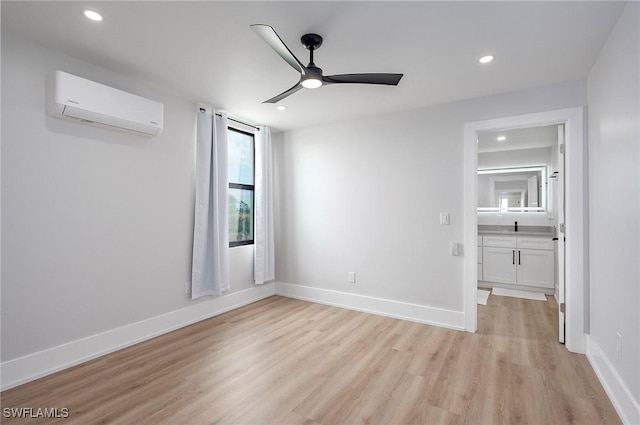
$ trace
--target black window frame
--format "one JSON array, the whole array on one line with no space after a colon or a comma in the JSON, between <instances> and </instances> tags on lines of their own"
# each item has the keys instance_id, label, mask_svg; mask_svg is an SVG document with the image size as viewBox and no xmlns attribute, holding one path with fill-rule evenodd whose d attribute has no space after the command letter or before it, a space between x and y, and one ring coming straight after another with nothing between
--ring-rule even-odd
<instances>
[{"instance_id":1,"label":"black window frame","mask_svg":"<svg viewBox=\"0 0 640 425\"><path fill-rule=\"evenodd\" d=\"M232 126L228 126L226 131L231 131L243 134L252 137L253 141L252 145L253 173L253 185L228 182L228 189L236 189L249 190L253 192L251 209L252 213L251 221L252 220L251 226L253 230L252 235L252 239L241 241L229 241L229 248L240 246L253 245L255 238L255 167L255 134L250 132L241 130Z\"/></svg>"}]
</instances>

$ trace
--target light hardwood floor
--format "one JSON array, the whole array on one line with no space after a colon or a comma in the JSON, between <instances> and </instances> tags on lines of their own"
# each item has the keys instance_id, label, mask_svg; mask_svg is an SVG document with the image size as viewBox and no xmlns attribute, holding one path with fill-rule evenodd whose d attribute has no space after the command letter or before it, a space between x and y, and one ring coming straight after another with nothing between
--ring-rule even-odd
<instances>
[{"instance_id":1,"label":"light hardwood floor","mask_svg":"<svg viewBox=\"0 0 640 425\"><path fill-rule=\"evenodd\" d=\"M69 409L69 418L52 421L2 418L3 423L118 424L323 424L619 424L619 419L584 355L571 354L555 341L557 325L555 301L550 296L546 302L491 296L487 306L479 306L479 332L471 334L275 296L1 393L3 407L56 407Z\"/></svg>"}]
</instances>

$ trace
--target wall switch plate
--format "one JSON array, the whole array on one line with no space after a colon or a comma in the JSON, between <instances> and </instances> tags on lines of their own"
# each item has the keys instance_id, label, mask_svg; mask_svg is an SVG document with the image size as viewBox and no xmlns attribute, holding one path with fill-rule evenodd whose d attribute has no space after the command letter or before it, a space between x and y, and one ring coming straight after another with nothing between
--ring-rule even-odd
<instances>
[{"instance_id":1,"label":"wall switch plate","mask_svg":"<svg viewBox=\"0 0 640 425\"><path fill-rule=\"evenodd\" d=\"M356 283L356 273L354 272L348 272L348 283Z\"/></svg>"},{"instance_id":2,"label":"wall switch plate","mask_svg":"<svg viewBox=\"0 0 640 425\"><path fill-rule=\"evenodd\" d=\"M458 256L459 254L460 248L460 244L456 242L452 242L451 245L451 249L450 251L452 256Z\"/></svg>"},{"instance_id":3,"label":"wall switch plate","mask_svg":"<svg viewBox=\"0 0 640 425\"><path fill-rule=\"evenodd\" d=\"M189 295L191 291L191 282L185 282L184 287L184 293L185 295Z\"/></svg>"},{"instance_id":4,"label":"wall switch plate","mask_svg":"<svg viewBox=\"0 0 640 425\"><path fill-rule=\"evenodd\" d=\"M620 333L616 333L616 350L619 358L622 358L622 337Z\"/></svg>"},{"instance_id":5,"label":"wall switch plate","mask_svg":"<svg viewBox=\"0 0 640 425\"><path fill-rule=\"evenodd\" d=\"M447 212L444 212L440 213L440 224L443 225L449 225L450 223L450 214Z\"/></svg>"}]
</instances>

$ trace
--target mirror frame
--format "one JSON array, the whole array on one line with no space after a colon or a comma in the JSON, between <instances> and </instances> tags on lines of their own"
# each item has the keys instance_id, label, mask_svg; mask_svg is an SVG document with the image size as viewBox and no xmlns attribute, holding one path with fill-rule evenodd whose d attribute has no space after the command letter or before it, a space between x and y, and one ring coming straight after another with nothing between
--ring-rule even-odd
<instances>
[{"instance_id":1,"label":"mirror frame","mask_svg":"<svg viewBox=\"0 0 640 425\"><path fill-rule=\"evenodd\" d=\"M509 207L505 208L495 207L481 207L477 206L477 212L491 212L496 213L519 212L547 212L548 199L547 198L547 166L526 166L528 167L506 168L478 169L477 172L478 175L485 174L498 174L505 173L528 172L541 172L541 190L540 194L541 200L541 206L535 207Z\"/></svg>"}]
</instances>

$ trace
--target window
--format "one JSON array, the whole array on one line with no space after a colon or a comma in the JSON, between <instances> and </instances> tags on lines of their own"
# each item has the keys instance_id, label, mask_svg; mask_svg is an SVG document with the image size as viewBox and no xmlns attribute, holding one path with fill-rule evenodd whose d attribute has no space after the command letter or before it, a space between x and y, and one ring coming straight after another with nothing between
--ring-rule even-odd
<instances>
[{"instance_id":1,"label":"window","mask_svg":"<svg viewBox=\"0 0 640 425\"><path fill-rule=\"evenodd\" d=\"M228 175L229 183L228 196L229 218L229 247L253 244L254 238L254 135L229 127L228 132Z\"/></svg>"}]
</instances>

